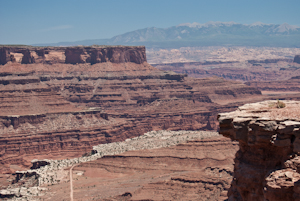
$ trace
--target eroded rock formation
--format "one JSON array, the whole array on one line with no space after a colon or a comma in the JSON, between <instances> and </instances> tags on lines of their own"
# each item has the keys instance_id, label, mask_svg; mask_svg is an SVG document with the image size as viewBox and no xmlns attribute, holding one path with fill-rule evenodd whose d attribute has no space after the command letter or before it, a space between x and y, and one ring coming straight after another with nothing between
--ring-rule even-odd
<instances>
[{"instance_id":1,"label":"eroded rock formation","mask_svg":"<svg viewBox=\"0 0 300 201\"><path fill-rule=\"evenodd\" d=\"M73 47L80 52L75 54L73 62L79 64L67 64L58 60L68 56L58 49L45 48L37 49L35 59L35 63L23 64L16 62L10 62L0 66L0 93L1 97L0 108L0 128L1 142L0 165L2 173L10 173L29 167L32 159L42 159L49 158L60 159L80 156L90 150L92 146L103 143L122 141L128 138L138 136L149 131L165 129L172 130L217 130L216 116L221 111L230 111L246 101L252 100L261 100L261 94L259 90L234 81L227 81L221 78L194 79L181 74L159 70L144 62L144 48L120 47L106 47L107 53L105 58L99 53L100 63L91 64L86 56L93 55L91 52L98 50L92 47ZM13 53L15 58L22 60L21 53ZM44 59L48 62L38 63ZM82 63L78 63L78 57Z\"/></svg>"},{"instance_id":2,"label":"eroded rock formation","mask_svg":"<svg viewBox=\"0 0 300 201\"><path fill-rule=\"evenodd\" d=\"M35 198L56 200L69 199L70 193L65 188L69 189L69 168L72 167L74 199L79 200L100 199L117 200L200 200L204 197L208 200L226 200L226 193L229 187L232 176L234 154L238 148L236 143L219 135L217 132L199 131L151 131L141 136L127 140L122 142L103 144L93 147L93 154L77 158L61 160L50 160L32 161L32 166L31 170L17 172L14 184L9 189L0 191L0 196L7 196L22 197L28 200L34 200ZM40 187L47 185L48 191Z\"/></svg>"},{"instance_id":3,"label":"eroded rock formation","mask_svg":"<svg viewBox=\"0 0 300 201\"><path fill-rule=\"evenodd\" d=\"M159 64L153 65L157 68L163 70L168 70L173 71L177 73L182 73L187 74L192 77L200 78L204 78L214 76L222 77L226 79L233 80L237 80L250 82L255 81L273 81L286 80L292 77L300 75L300 65L296 63L291 59L268 59L264 60L251 60L247 61L227 62L192 62L163 64Z\"/></svg>"},{"instance_id":4,"label":"eroded rock formation","mask_svg":"<svg viewBox=\"0 0 300 201\"><path fill-rule=\"evenodd\" d=\"M288 92L299 92L300 90L300 76L295 76L290 79L286 80L272 81L258 81L246 82L245 84L249 86L254 87L260 90L265 91L269 91Z\"/></svg>"},{"instance_id":5,"label":"eroded rock formation","mask_svg":"<svg viewBox=\"0 0 300 201\"><path fill-rule=\"evenodd\" d=\"M299 63L300 65L300 55L296 55L294 58L294 62L296 63Z\"/></svg>"},{"instance_id":6,"label":"eroded rock formation","mask_svg":"<svg viewBox=\"0 0 300 201\"><path fill-rule=\"evenodd\" d=\"M0 65L3 65L9 62L15 62L24 64L41 63L46 63L50 64L57 63L76 64L81 63L88 63L93 64L105 62L119 63L130 62L141 64L146 61L145 47L116 46L96 46L86 47L82 46L74 47L31 47L23 46L25 47L2 46L0 49Z\"/></svg>"},{"instance_id":7,"label":"eroded rock formation","mask_svg":"<svg viewBox=\"0 0 300 201\"><path fill-rule=\"evenodd\" d=\"M236 155L234 169L234 177L228 194L229 200L245 200L278 201L282 200L289 201L299 200L300 166L300 159L299 155L300 149L300 102L296 101L265 101L256 103L244 105L234 112L226 113L221 113L218 118L220 125L220 133L223 135L239 142L239 150Z\"/></svg>"},{"instance_id":8,"label":"eroded rock formation","mask_svg":"<svg viewBox=\"0 0 300 201\"><path fill-rule=\"evenodd\" d=\"M8 48L4 47L0 48L0 64L3 65L7 63L9 61L14 61L14 58L11 58L9 52Z\"/></svg>"}]
</instances>

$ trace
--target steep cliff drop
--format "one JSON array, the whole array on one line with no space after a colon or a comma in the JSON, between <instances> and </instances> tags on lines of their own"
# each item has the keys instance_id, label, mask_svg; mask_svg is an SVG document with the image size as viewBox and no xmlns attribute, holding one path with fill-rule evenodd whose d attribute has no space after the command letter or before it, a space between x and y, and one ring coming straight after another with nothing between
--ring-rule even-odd
<instances>
[{"instance_id":1,"label":"steep cliff drop","mask_svg":"<svg viewBox=\"0 0 300 201\"><path fill-rule=\"evenodd\" d=\"M299 200L300 190L300 159L299 155L300 149L300 102L296 101L266 101L245 105L233 112L219 114L218 119L220 123L220 133L229 138L239 141L239 150L236 155L234 169L234 173L231 187L228 193L229 200L238 200L279 201L283 200L288 201L294 201Z\"/></svg>"},{"instance_id":2,"label":"steep cliff drop","mask_svg":"<svg viewBox=\"0 0 300 201\"><path fill-rule=\"evenodd\" d=\"M10 173L29 167L31 159L61 159L80 156L90 150L94 145L126 140L128 138L138 136L152 130L217 130L217 125L216 117L219 112L226 112L250 100L256 101L262 98L259 90L234 81L227 81L221 78L192 79L182 74L159 70L146 63L145 47L105 46L77 47L16 47L8 46L0 48L0 84L0 93L1 97L0 106L0 172L5 173Z\"/></svg>"},{"instance_id":3,"label":"steep cliff drop","mask_svg":"<svg viewBox=\"0 0 300 201\"><path fill-rule=\"evenodd\" d=\"M0 49L0 64L3 65L9 62L25 64L42 63L62 63L71 64L88 63L93 64L107 62L118 63L131 62L139 64L146 62L146 58L145 47L141 46L134 47L130 46L92 46L86 47L82 46L72 47L47 47L17 46L2 46Z\"/></svg>"},{"instance_id":4,"label":"steep cliff drop","mask_svg":"<svg viewBox=\"0 0 300 201\"><path fill-rule=\"evenodd\" d=\"M296 55L294 58L294 62L300 64L300 55Z\"/></svg>"}]
</instances>

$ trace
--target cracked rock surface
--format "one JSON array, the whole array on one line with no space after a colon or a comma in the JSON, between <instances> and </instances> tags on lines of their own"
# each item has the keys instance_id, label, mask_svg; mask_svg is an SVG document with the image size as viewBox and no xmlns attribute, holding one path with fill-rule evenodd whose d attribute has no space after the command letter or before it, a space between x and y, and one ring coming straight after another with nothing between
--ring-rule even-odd
<instances>
[{"instance_id":1,"label":"cracked rock surface","mask_svg":"<svg viewBox=\"0 0 300 201\"><path fill-rule=\"evenodd\" d=\"M220 134L230 138L239 142L239 149L236 154L233 179L228 194L229 200L264 200L275 201L284 200L286 201L299 200L300 190L299 186L300 170L300 102L296 101L264 101L262 102L247 104L240 107L234 112L219 114L218 118L220 125Z\"/></svg>"}]
</instances>

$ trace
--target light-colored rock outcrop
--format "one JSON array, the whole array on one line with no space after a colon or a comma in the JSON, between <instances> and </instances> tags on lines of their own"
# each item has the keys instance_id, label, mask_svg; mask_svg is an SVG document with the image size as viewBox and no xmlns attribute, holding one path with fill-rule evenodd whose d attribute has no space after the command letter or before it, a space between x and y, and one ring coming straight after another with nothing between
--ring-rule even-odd
<instances>
[{"instance_id":1,"label":"light-colored rock outcrop","mask_svg":"<svg viewBox=\"0 0 300 201\"><path fill-rule=\"evenodd\" d=\"M239 107L236 111L228 113L221 113L218 118L220 125L220 134L235 140L239 141L239 150L236 155L235 162L234 177L228 194L229 200L264 200L275 201L283 200L288 201L299 200L300 158L300 102L296 101L265 101L263 102L249 104Z\"/></svg>"}]
</instances>

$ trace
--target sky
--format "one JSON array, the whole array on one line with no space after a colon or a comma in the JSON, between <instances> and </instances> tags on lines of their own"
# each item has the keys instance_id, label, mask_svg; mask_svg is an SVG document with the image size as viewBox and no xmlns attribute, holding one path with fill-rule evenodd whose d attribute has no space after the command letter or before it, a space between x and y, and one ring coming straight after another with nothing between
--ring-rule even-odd
<instances>
[{"instance_id":1,"label":"sky","mask_svg":"<svg viewBox=\"0 0 300 201\"><path fill-rule=\"evenodd\" d=\"M128 32L149 27L165 28L184 23L192 22L205 23L209 21L218 21L225 22L232 21L244 24L250 24L258 21L269 24L280 24L285 23L300 26L300 0L0 0L0 44L25 44L50 43L74 41L89 39L104 39Z\"/></svg>"}]
</instances>

